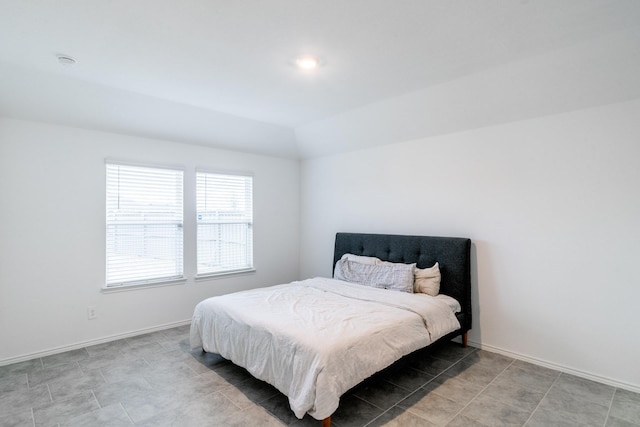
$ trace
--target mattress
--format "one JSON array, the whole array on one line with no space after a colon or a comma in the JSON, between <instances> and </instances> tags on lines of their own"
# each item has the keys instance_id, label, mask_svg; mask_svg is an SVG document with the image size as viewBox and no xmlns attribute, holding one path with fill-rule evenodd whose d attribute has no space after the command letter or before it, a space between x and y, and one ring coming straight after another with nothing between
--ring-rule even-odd
<instances>
[{"instance_id":1,"label":"mattress","mask_svg":"<svg viewBox=\"0 0 640 427\"><path fill-rule=\"evenodd\" d=\"M461 327L449 302L423 294L413 294L369 287L326 278L314 278L284 285L262 288L210 298L199 303L194 310L190 338L192 348L202 348L206 351L216 353L247 369L255 377L271 384L288 397L291 408L299 419L307 413L317 419L329 417L337 408L342 394L368 377L391 364L403 356L428 345L443 336Z\"/></svg>"}]
</instances>

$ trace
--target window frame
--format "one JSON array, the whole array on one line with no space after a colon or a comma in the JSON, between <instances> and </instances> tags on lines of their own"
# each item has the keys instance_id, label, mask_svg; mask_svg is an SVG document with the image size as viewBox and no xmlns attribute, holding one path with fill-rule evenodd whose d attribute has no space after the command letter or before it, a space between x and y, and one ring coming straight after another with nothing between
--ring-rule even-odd
<instances>
[{"instance_id":1,"label":"window frame","mask_svg":"<svg viewBox=\"0 0 640 427\"><path fill-rule=\"evenodd\" d=\"M185 221L186 199L186 172L184 167L179 165L155 164L128 161L117 159L107 158L105 161L105 181L104 185L105 195L105 228L104 232L105 242L105 252L104 256L105 268L105 275L102 287L102 292L109 292L131 290L142 288L182 284L186 283L185 266L186 268L186 243ZM107 283L109 267L109 228L110 224L109 219L109 166L116 166L155 169L171 171L176 171L181 173L181 201L179 205L181 213L181 219L177 227L181 230L181 252L178 259L181 263L181 270L175 275L160 277L152 277L144 279L123 281L121 282Z\"/></svg>"},{"instance_id":2,"label":"window frame","mask_svg":"<svg viewBox=\"0 0 640 427\"><path fill-rule=\"evenodd\" d=\"M220 170L204 168L196 168L194 172L194 209L195 231L195 274L194 279L198 281L220 277L251 273L256 271L254 259L255 251L254 239L255 235L254 206L254 186L255 176L252 172ZM198 211L198 178L199 174L204 174L228 176L236 176L251 179L250 210L250 221L248 222L251 234L250 251L250 265L246 267L209 272L198 273L199 257L199 249L198 244L199 240Z\"/></svg>"}]
</instances>

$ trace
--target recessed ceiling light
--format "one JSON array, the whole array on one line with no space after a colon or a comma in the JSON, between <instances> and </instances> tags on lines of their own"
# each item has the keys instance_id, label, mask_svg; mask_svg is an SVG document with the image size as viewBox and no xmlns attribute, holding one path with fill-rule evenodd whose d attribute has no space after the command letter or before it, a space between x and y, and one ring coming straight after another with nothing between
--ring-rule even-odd
<instances>
[{"instance_id":1,"label":"recessed ceiling light","mask_svg":"<svg viewBox=\"0 0 640 427\"><path fill-rule=\"evenodd\" d=\"M73 58L69 56L65 55L58 54L57 57L59 63L64 66L71 66L75 65L77 61Z\"/></svg>"},{"instance_id":2,"label":"recessed ceiling light","mask_svg":"<svg viewBox=\"0 0 640 427\"><path fill-rule=\"evenodd\" d=\"M303 55L296 58L294 62L297 67L302 70L312 70L317 68L321 65L320 60L316 57L309 55Z\"/></svg>"}]
</instances>

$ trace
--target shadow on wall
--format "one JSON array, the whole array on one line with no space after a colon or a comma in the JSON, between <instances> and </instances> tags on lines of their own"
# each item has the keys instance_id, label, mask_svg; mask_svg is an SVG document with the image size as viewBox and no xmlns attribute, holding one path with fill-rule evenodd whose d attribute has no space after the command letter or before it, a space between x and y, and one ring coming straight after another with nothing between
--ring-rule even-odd
<instances>
[{"instance_id":1,"label":"shadow on wall","mask_svg":"<svg viewBox=\"0 0 640 427\"><path fill-rule=\"evenodd\" d=\"M480 315L479 292L478 256L478 246L484 247L484 242L472 240L470 254L471 291L472 311L472 322L471 329L469 332L470 338L477 343L482 343L482 332L480 326ZM485 262L483 265L485 267L491 264ZM483 251L483 256L486 256L487 251ZM486 271L483 276L487 276Z\"/></svg>"}]
</instances>

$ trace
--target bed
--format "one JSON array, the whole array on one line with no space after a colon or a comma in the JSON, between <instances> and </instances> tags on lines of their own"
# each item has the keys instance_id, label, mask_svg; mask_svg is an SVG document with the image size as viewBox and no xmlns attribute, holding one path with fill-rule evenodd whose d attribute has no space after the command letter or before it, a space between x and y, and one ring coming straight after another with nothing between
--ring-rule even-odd
<instances>
[{"instance_id":1,"label":"bed","mask_svg":"<svg viewBox=\"0 0 640 427\"><path fill-rule=\"evenodd\" d=\"M331 414L337 409L342 394L375 373L385 368L404 356L439 341L461 336L465 346L471 325L470 271L470 239L460 238L348 233L337 233L333 263L335 278L315 278L209 298L199 303L194 310L190 336L191 346L220 355L243 367L255 377L271 384L288 397L292 410L299 419L307 413L329 426ZM388 284L369 286L350 282L348 266L358 271L380 270L405 275L407 269L429 271L436 263L439 267L440 279L438 296L389 290Z\"/></svg>"}]
</instances>

